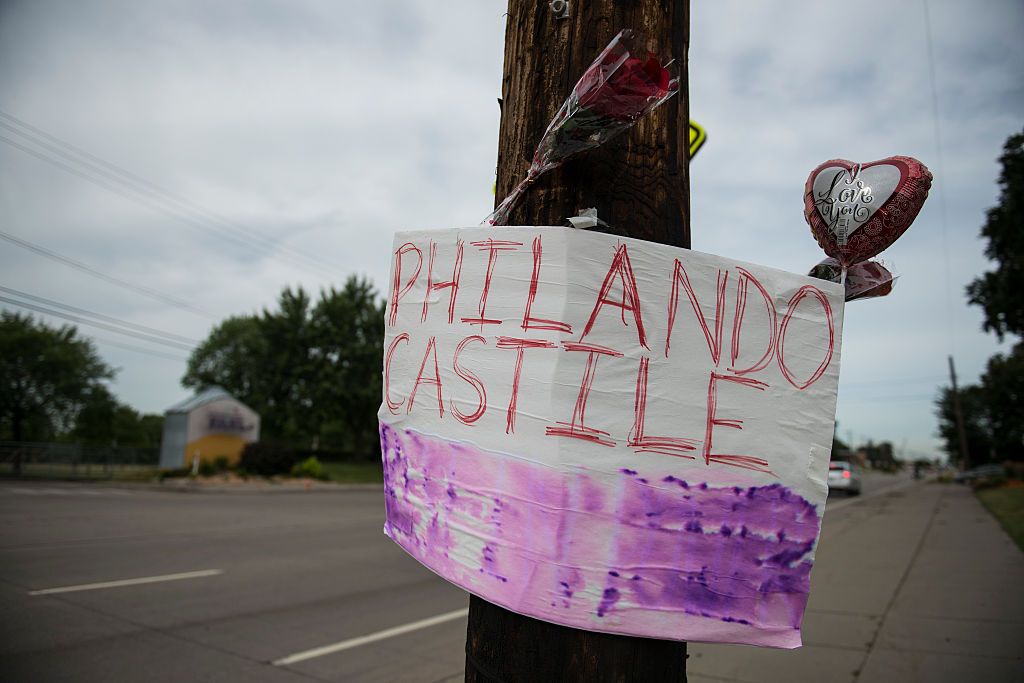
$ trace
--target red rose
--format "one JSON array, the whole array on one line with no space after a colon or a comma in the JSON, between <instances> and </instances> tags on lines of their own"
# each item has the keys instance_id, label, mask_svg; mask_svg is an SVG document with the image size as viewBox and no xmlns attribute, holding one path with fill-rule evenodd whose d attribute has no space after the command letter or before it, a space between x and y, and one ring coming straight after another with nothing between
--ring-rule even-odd
<instances>
[{"instance_id":1,"label":"red rose","mask_svg":"<svg viewBox=\"0 0 1024 683\"><path fill-rule=\"evenodd\" d=\"M645 41L628 29L623 29L598 56L582 76L549 124L536 148L527 176L499 205L484 222L493 225L506 225L512 211L529 188L540 175L563 164L568 158L599 146L628 129L640 118L665 101L678 90L678 83L662 65L656 56L639 47Z\"/></svg>"},{"instance_id":2,"label":"red rose","mask_svg":"<svg viewBox=\"0 0 1024 683\"><path fill-rule=\"evenodd\" d=\"M593 65L581 78L575 89L579 105L594 113L623 121L632 121L646 112L650 105L662 99L669 91L671 76L654 55L648 55L646 59L629 57L616 67L612 64L602 63Z\"/></svg>"}]
</instances>

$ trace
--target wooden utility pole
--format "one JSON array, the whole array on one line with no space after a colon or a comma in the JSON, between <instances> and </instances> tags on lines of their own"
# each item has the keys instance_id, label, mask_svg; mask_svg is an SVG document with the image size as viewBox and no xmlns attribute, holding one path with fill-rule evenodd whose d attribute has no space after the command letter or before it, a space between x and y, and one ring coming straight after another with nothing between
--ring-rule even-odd
<instances>
[{"instance_id":1,"label":"wooden utility pole","mask_svg":"<svg viewBox=\"0 0 1024 683\"><path fill-rule=\"evenodd\" d=\"M561 225L584 208L597 208L598 217L613 227L606 232L689 248L688 101L687 67L689 0L578 0L570 3L569 16L561 19L546 0L509 0L507 20L497 178L497 202L507 195L526 176L534 151L549 122L586 68L619 31L627 27L645 35L660 58L672 58L680 81L679 93L623 134L598 149L580 154L563 166L540 177L510 217L508 225ZM642 681L646 683L685 681L686 643L630 637L573 629L522 616L471 595L467 641L466 680L471 682L566 681Z\"/></svg>"},{"instance_id":2,"label":"wooden utility pole","mask_svg":"<svg viewBox=\"0 0 1024 683\"><path fill-rule=\"evenodd\" d=\"M954 411L958 435L961 460L961 468L966 471L969 467L969 455L964 421L957 382L953 357L951 354L948 358L949 369L952 388L952 394Z\"/></svg>"}]
</instances>

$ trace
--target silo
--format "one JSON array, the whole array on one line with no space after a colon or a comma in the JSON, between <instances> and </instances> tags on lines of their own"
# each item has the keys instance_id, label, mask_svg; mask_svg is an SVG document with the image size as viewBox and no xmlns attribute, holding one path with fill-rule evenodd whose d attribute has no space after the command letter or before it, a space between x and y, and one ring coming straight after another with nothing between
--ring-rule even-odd
<instances>
[{"instance_id":1,"label":"silo","mask_svg":"<svg viewBox=\"0 0 1024 683\"><path fill-rule=\"evenodd\" d=\"M260 418L255 411L236 399L221 387L214 386L203 390L194 396L171 407L165 413L164 429L161 446L160 467L172 469L191 466L194 458L198 458L200 462L210 462L223 457L231 464L237 463L245 445L259 440Z\"/></svg>"}]
</instances>

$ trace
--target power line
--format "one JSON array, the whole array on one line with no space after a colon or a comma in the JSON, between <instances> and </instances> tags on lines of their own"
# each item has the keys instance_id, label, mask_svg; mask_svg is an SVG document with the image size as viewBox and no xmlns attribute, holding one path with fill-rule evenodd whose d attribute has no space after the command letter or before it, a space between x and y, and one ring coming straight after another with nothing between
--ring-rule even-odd
<instances>
[{"instance_id":1,"label":"power line","mask_svg":"<svg viewBox=\"0 0 1024 683\"><path fill-rule=\"evenodd\" d=\"M177 220L204 234L209 230L206 225L190 216L178 213L149 199L144 195L131 194L116 186L87 172L69 165L60 160L21 144L4 136L0 135L0 141L89 182L131 201ZM266 252L266 249L260 249L255 245L243 238L229 233L222 232L219 236L244 246L255 252Z\"/></svg>"},{"instance_id":2,"label":"power line","mask_svg":"<svg viewBox=\"0 0 1024 683\"><path fill-rule=\"evenodd\" d=\"M158 351L116 341L93 335L89 338L94 342L140 353L152 356L180 362L189 360L187 357L168 354Z\"/></svg>"},{"instance_id":3,"label":"power line","mask_svg":"<svg viewBox=\"0 0 1024 683\"><path fill-rule=\"evenodd\" d=\"M937 384L946 378L942 375L928 375L924 376L893 378L885 378L872 380L852 381L841 381L844 388L881 385L898 385L902 386L908 384L935 383Z\"/></svg>"},{"instance_id":4,"label":"power line","mask_svg":"<svg viewBox=\"0 0 1024 683\"><path fill-rule=\"evenodd\" d=\"M121 323L107 323L72 313L65 312L26 301L0 296L0 301L14 306L61 318L71 322L113 332L156 344L162 344L180 351L192 351L195 346L165 337L139 332L123 327L119 327Z\"/></svg>"},{"instance_id":5,"label":"power line","mask_svg":"<svg viewBox=\"0 0 1024 683\"><path fill-rule=\"evenodd\" d=\"M922 0L928 61L928 68L931 91L933 126L937 159L936 170L941 177L944 167L942 149L938 94L936 82L934 49L930 15L929 0ZM955 355L955 342L953 318L953 305L951 275L945 194L942 182L935 183L935 189L939 200L945 275L947 342L950 355Z\"/></svg>"},{"instance_id":6,"label":"power line","mask_svg":"<svg viewBox=\"0 0 1024 683\"><path fill-rule=\"evenodd\" d=\"M218 223L248 239L254 238L264 243L264 247L284 250L316 267L325 267L333 273L333 265L319 257L277 241L274 237L228 220L199 205L169 191L143 177L72 144L0 109L0 117L14 123L17 127L0 121L0 126L33 143L119 183L126 185L136 192L152 196L162 201L175 204L188 212L196 214ZM50 145L42 139L55 143Z\"/></svg>"},{"instance_id":7,"label":"power line","mask_svg":"<svg viewBox=\"0 0 1024 683\"><path fill-rule=\"evenodd\" d=\"M872 395L874 396L854 397L845 397L843 401L854 403L880 403L903 402L934 402L937 398L933 395L913 395L891 396L882 396Z\"/></svg>"},{"instance_id":8,"label":"power line","mask_svg":"<svg viewBox=\"0 0 1024 683\"><path fill-rule=\"evenodd\" d=\"M315 255L277 241L274 237L247 227L241 226L144 178L137 174L87 151L6 112L0 110L0 117L14 123L17 127L1 122L0 126L75 163L91 167L96 171L107 177L130 186L137 192L154 195L163 200L172 202L188 211L198 214L236 231L240 231L248 238L255 238L273 248L283 249L315 265L318 264L333 271L333 264ZM52 142L54 146L41 141L39 138ZM31 131L31 136L23 131ZM75 156L85 158L85 162ZM104 168L115 174L107 173Z\"/></svg>"},{"instance_id":9,"label":"power line","mask_svg":"<svg viewBox=\"0 0 1024 683\"><path fill-rule=\"evenodd\" d=\"M0 121L0 126L50 153L32 148L0 135L0 141L118 195L187 224L203 233L227 239L270 257L289 261L291 265L316 270L329 278L335 275L333 267L322 259L309 255L260 232L233 223L193 203L178 197L130 172L44 132L0 110L0 116L16 122L27 129L39 131L41 135L59 142L60 147L41 140L32 134ZM75 150L75 155L65 151L62 147ZM50 154L55 154L64 159L56 158ZM92 163L89 158L99 160Z\"/></svg>"},{"instance_id":10,"label":"power line","mask_svg":"<svg viewBox=\"0 0 1024 683\"><path fill-rule=\"evenodd\" d=\"M135 337L142 340L167 346L179 350L191 351L193 347L171 340L153 336L118 327L98 321L90 320L77 316L30 303L0 296L0 301L26 310L34 311L78 323L100 328L120 334Z\"/></svg>"},{"instance_id":11,"label":"power line","mask_svg":"<svg viewBox=\"0 0 1024 683\"><path fill-rule=\"evenodd\" d=\"M150 334L164 337L171 341L194 346L200 344L198 340L193 339L172 333L141 325L84 309L74 306L17 290L9 287L0 286L0 291L45 305L57 307L74 313L91 317L136 330L146 334Z\"/></svg>"},{"instance_id":12,"label":"power line","mask_svg":"<svg viewBox=\"0 0 1024 683\"><path fill-rule=\"evenodd\" d=\"M42 246L0 231L0 238L39 255L64 264L74 268L110 283L176 307L184 309L212 320L220 319L211 313L188 302L171 296L145 286L137 284L108 275L85 264L60 254Z\"/></svg>"}]
</instances>

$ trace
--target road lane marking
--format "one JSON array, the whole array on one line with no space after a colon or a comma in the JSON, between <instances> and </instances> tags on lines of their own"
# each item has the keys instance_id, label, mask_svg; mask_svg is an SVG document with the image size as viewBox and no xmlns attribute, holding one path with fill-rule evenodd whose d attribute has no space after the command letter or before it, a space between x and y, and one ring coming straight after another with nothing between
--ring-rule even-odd
<instances>
[{"instance_id":1,"label":"road lane marking","mask_svg":"<svg viewBox=\"0 0 1024 683\"><path fill-rule=\"evenodd\" d=\"M118 496L133 495L129 492L110 489L80 488L69 488L65 489L53 488L30 488L10 487L2 489L7 492L21 495L44 496L52 495L57 496L73 496L80 495L88 496L109 495Z\"/></svg>"},{"instance_id":2,"label":"road lane marking","mask_svg":"<svg viewBox=\"0 0 1024 683\"><path fill-rule=\"evenodd\" d=\"M225 573L220 569L210 569L189 572L145 577L86 584L51 588L29 591L28 595L46 595L102 589L136 585L199 578L219 575Z\"/></svg>"},{"instance_id":3,"label":"road lane marking","mask_svg":"<svg viewBox=\"0 0 1024 683\"><path fill-rule=\"evenodd\" d=\"M270 662L275 666L285 666L321 656L335 653L436 625L464 617L468 615L468 608L464 608L425 619L332 644L300 652Z\"/></svg>"}]
</instances>

